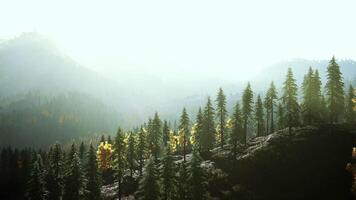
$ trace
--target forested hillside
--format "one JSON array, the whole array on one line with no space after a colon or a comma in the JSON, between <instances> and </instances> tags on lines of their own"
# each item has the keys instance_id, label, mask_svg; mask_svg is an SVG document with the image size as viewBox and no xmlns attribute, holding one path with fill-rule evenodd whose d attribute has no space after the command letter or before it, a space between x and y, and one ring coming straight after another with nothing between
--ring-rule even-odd
<instances>
[{"instance_id":1,"label":"forested hillside","mask_svg":"<svg viewBox=\"0 0 356 200\"><path fill-rule=\"evenodd\" d=\"M185 200L234 199L325 199L352 199L356 192L356 182L351 177L355 175L356 143L355 137L356 113L356 95L353 85L345 83L337 61L334 56L325 67L326 79L323 83L319 71L310 67L305 73L302 83L298 85L291 68L288 68L282 85L275 85L273 81L264 93L254 92L253 82L248 82L233 109L227 108L227 98L222 87L218 90L215 98L208 97L195 116L189 115L188 110L183 106L177 126L162 118L157 112L144 123L133 129L117 128L115 137L101 137L99 145L95 142L99 137L91 141L79 140L73 141L71 147L57 143L46 149L28 148L20 150L10 147L1 149L0 169L2 187L7 189L0 192L0 197L14 199L59 199L68 200L89 199L93 200L106 199L136 199L140 200L175 199ZM45 107L37 111L46 118L54 113L59 113L54 119L64 122L81 124L84 128L91 125L77 121L75 115L63 116L61 112L55 112L59 107ZM89 123L107 119L99 118L101 110L88 111ZM62 109L76 110L79 104L73 98L69 98L70 103ZM31 108L36 104L37 100L29 103ZM49 100L42 105L51 105Z\"/></svg>"},{"instance_id":2,"label":"forested hillside","mask_svg":"<svg viewBox=\"0 0 356 200\"><path fill-rule=\"evenodd\" d=\"M118 115L114 110L88 95L77 93L69 93L59 94L54 96L44 95L37 93L29 93L25 95L1 100L0 117L0 146L5 147L9 145L22 148L27 147L46 148L55 141L59 141L63 143L69 142L73 139L84 138L90 139L104 133L110 133L115 129L119 120Z\"/></svg>"}]
</instances>

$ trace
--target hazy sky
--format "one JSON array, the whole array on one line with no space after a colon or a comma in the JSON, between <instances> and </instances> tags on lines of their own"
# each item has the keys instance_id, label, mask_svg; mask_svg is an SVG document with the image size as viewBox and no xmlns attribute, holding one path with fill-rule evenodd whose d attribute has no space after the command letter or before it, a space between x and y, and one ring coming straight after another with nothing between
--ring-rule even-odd
<instances>
[{"instance_id":1,"label":"hazy sky","mask_svg":"<svg viewBox=\"0 0 356 200\"><path fill-rule=\"evenodd\" d=\"M227 78L233 78L237 74L241 77L248 78L248 74L276 62L293 58L328 59L334 54L339 58L349 58L356 59L356 0L298 0L293 1L283 0L208 1L181 0L173 1L167 0L155 1L151 0L137 1L133 0L123 1L87 1L69 0L53 1L7 0L0 2L0 38L10 38L26 31L36 31L49 37L57 43L64 51L82 64L100 71L116 73L121 70L136 70L172 73L192 73L204 70L208 76L222 75Z\"/></svg>"}]
</instances>

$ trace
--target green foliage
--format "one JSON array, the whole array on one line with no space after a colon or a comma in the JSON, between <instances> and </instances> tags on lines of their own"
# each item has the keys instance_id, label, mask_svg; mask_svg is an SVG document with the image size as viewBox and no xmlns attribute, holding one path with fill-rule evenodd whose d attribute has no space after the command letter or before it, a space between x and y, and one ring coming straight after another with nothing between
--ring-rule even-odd
<instances>
[{"instance_id":1,"label":"green foliage","mask_svg":"<svg viewBox=\"0 0 356 200\"><path fill-rule=\"evenodd\" d=\"M125 137L123 132L121 128L119 127L117 132L116 134L115 141L113 147L114 170L115 174L116 180L118 183L118 195L119 199L121 199L122 191L122 181L126 164L125 156L126 154L126 150Z\"/></svg>"},{"instance_id":2,"label":"green foliage","mask_svg":"<svg viewBox=\"0 0 356 200\"><path fill-rule=\"evenodd\" d=\"M277 92L273 81L272 81L268 90L266 96L264 100L264 105L266 109L266 130L267 134L271 132L274 132L274 107L276 103L277 102L275 102L278 97L277 96ZM270 126L269 124L270 122Z\"/></svg>"},{"instance_id":3,"label":"green foliage","mask_svg":"<svg viewBox=\"0 0 356 200\"><path fill-rule=\"evenodd\" d=\"M344 84L342 78L342 74L341 74L339 65L336 62L335 57L333 57L330 61L328 66L327 69L327 79L326 86L327 104L329 112L329 117L330 123L336 123L340 121L340 118L343 113L344 107L344 89L343 91Z\"/></svg>"},{"instance_id":4,"label":"green foliage","mask_svg":"<svg viewBox=\"0 0 356 200\"><path fill-rule=\"evenodd\" d=\"M64 143L76 138L90 137L93 133L107 131L113 131L117 121L117 114L95 99L84 94L72 93L50 97L31 93L24 96L11 98L11 103L5 104L0 100L1 107L0 118L0 146L5 146L10 145L18 147L24 147L31 146L41 148L46 148L57 141ZM22 138L20 141L18 138Z\"/></svg>"},{"instance_id":5,"label":"green foliage","mask_svg":"<svg viewBox=\"0 0 356 200\"><path fill-rule=\"evenodd\" d=\"M194 146L193 148L198 149L200 151L204 150L203 149L202 144L204 143L203 140L203 135L204 131L203 126L204 125L203 118L203 114L201 108L199 107L198 113L196 119L195 141Z\"/></svg>"},{"instance_id":6,"label":"green foliage","mask_svg":"<svg viewBox=\"0 0 356 200\"><path fill-rule=\"evenodd\" d=\"M135 196L137 200L159 200L161 199L160 192L160 186L158 181L159 179L159 173L157 168L155 164L155 159L152 155L148 160L145 168L145 172L143 176L141 178L139 182L139 186L137 192L136 190Z\"/></svg>"},{"instance_id":7,"label":"green foliage","mask_svg":"<svg viewBox=\"0 0 356 200\"><path fill-rule=\"evenodd\" d=\"M277 114L278 118L278 128L281 129L285 128L286 125L284 116L285 114L284 108L282 103L279 103L278 106Z\"/></svg>"},{"instance_id":8,"label":"green foliage","mask_svg":"<svg viewBox=\"0 0 356 200\"><path fill-rule=\"evenodd\" d=\"M160 154L160 140L162 136L162 132L161 121L159 117L157 111L154 116L153 120L149 120L148 125L148 132L147 139L148 149L152 155L156 158L158 158Z\"/></svg>"},{"instance_id":9,"label":"green foliage","mask_svg":"<svg viewBox=\"0 0 356 200\"><path fill-rule=\"evenodd\" d=\"M101 199L101 185L102 181L101 179L101 175L98 170L98 164L96 158L96 153L94 148L92 144L90 144L89 150L87 154L87 163L85 167L85 173L87 180L86 187L85 185L86 190L85 199L88 200L97 200Z\"/></svg>"},{"instance_id":10,"label":"green foliage","mask_svg":"<svg viewBox=\"0 0 356 200\"><path fill-rule=\"evenodd\" d=\"M208 100L206 105L204 109L202 120L202 132L200 136L199 135L200 139L201 150L202 152L206 152L213 148L213 147L215 143L215 131L214 118L215 112L211 102L210 97L208 97Z\"/></svg>"},{"instance_id":11,"label":"green foliage","mask_svg":"<svg viewBox=\"0 0 356 200\"><path fill-rule=\"evenodd\" d=\"M163 125L162 137L162 141L164 146L167 146L167 144L169 141L169 136L170 132L169 128L168 123L165 119Z\"/></svg>"},{"instance_id":12,"label":"green foliage","mask_svg":"<svg viewBox=\"0 0 356 200\"><path fill-rule=\"evenodd\" d=\"M258 95L257 98L255 105L255 120L257 127L257 136L262 136L263 134L264 126L263 109L263 104L260 95Z\"/></svg>"},{"instance_id":13,"label":"green foliage","mask_svg":"<svg viewBox=\"0 0 356 200\"><path fill-rule=\"evenodd\" d=\"M284 83L282 99L283 106L285 110L285 112L283 113L286 118L286 122L289 128L289 132L291 135L291 127L294 126L299 125L299 105L297 101L297 88L296 81L293 77L293 74L291 68L289 68L288 71L285 82Z\"/></svg>"},{"instance_id":14,"label":"green foliage","mask_svg":"<svg viewBox=\"0 0 356 200\"><path fill-rule=\"evenodd\" d=\"M348 94L346 100L346 105L345 118L347 123L351 124L356 122L356 113L355 106L356 106L354 102L356 97L355 94L355 90L351 84L350 85L348 90Z\"/></svg>"},{"instance_id":15,"label":"green foliage","mask_svg":"<svg viewBox=\"0 0 356 200\"><path fill-rule=\"evenodd\" d=\"M232 152L235 158L237 154L237 147L239 142L243 143L243 129L242 125L243 121L242 117L242 113L241 111L239 102L237 102L234 108L234 111L232 117L232 128L230 138L230 144L233 146L232 151Z\"/></svg>"},{"instance_id":16,"label":"green foliage","mask_svg":"<svg viewBox=\"0 0 356 200\"><path fill-rule=\"evenodd\" d=\"M51 150L48 156L48 160L46 175L46 187L48 191L48 200L59 200L62 194L63 182L63 158L62 151L61 147L59 143L57 143L51 147Z\"/></svg>"},{"instance_id":17,"label":"green foliage","mask_svg":"<svg viewBox=\"0 0 356 200\"><path fill-rule=\"evenodd\" d=\"M223 88L220 88L216 99L216 117L218 120L218 134L220 134L220 147L223 148L225 140L224 136L225 136L224 134L226 130L226 119L228 112L227 114L226 105L226 97L222 89Z\"/></svg>"},{"instance_id":18,"label":"green foliage","mask_svg":"<svg viewBox=\"0 0 356 200\"><path fill-rule=\"evenodd\" d=\"M45 188L45 184L42 169L41 171L40 163L41 161L37 159L32 165L31 173L27 187L27 193L26 195L29 200L45 200L46 198L47 192Z\"/></svg>"},{"instance_id":19,"label":"green foliage","mask_svg":"<svg viewBox=\"0 0 356 200\"><path fill-rule=\"evenodd\" d=\"M302 108L303 120L304 124L309 125L313 124L317 122L320 122L321 116L320 117L321 109L320 105L321 103L321 83L318 71L313 72L312 68L310 67L308 72L304 77L304 79L302 87L303 97Z\"/></svg>"},{"instance_id":20,"label":"green foliage","mask_svg":"<svg viewBox=\"0 0 356 200\"><path fill-rule=\"evenodd\" d=\"M251 89L250 83L249 82L246 88L243 93L242 100L242 111L244 123L243 129L244 129L243 139L242 137L243 144L246 144L247 136L248 122L250 118L253 111L252 100L253 102L253 93Z\"/></svg>"},{"instance_id":21,"label":"green foliage","mask_svg":"<svg viewBox=\"0 0 356 200\"><path fill-rule=\"evenodd\" d=\"M64 179L64 187L63 200L79 200L84 199L85 195L85 181L80 160L80 159L77 153L75 152L72 157L72 161L66 172Z\"/></svg>"},{"instance_id":22,"label":"green foliage","mask_svg":"<svg viewBox=\"0 0 356 200\"><path fill-rule=\"evenodd\" d=\"M173 200L177 199L177 186L176 167L173 158L170 145L167 145L162 159L161 180L161 188L162 200Z\"/></svg>"},{"instance_id":23,"label":"green foliage","mask_svg":"<svg viewBox=\"0 0 356 200\"><path fill-rule=\"evenodd\" d=\"M182 152L183 154L184 161L186 160L186 156L187 150L189 143L190 132L189 127L189 117L185 108L183 108L182 114L179 123L179 131L182 136L183 148Z\"/></svg>"},{"instance_id":24,"label":"green foliage","mask_svg":"<svg viewBox=\"0 0 356 200\"><path fill-rule=\"evenodd\" d=\"M147 149L146 148L146 140L145 129L142 127L141 126L139 133L138 131L138 136L137 153L137 158L139 166L140 175L142 175L143 168L144 164L144 161Z\"/></svg>"},{"instance_id":25,"label":"green foliage","mask_svg":"<svg viewBox=\"0 0 356 200\"><path fill-rule=\"evenodd\" d=\"M129 134L128 141L128 145L127 149L126 156L128 167L130 170L130 174L131 178L133 176L133 172L136 166L136 159L137 157L135 149L136 147L136 140L133 133L132 132Z\"/></svg>"},{"instance_id":26,"label":"green foliage","mask_svg":"<svg viewBox=\"0 0 356 200\"><path fill-rule=\"evenodd\" d=\"M190 195L192 200L201 200L206 199L207 195L207 191L206 184L207 184L206 175L204 171L201 167L200 165L202 160L197 151L193 151L192 159L190 163L190 166L188 182L190 187L189 191L189 195Z\"/></svg>"},{"instance_id":27,"label":"green foliage","mask_svg":"<svg viewBox=\"0 0 356 200\"><path fill-rule=\"evenodd\" d=\"M188 200L190 196L189 186L188 179L189 177L186 164L187 163L183 162L179 164L178 179L177 189L178 193L178 198L176 199L183 200Z\"/></svg>"}]
</instances>

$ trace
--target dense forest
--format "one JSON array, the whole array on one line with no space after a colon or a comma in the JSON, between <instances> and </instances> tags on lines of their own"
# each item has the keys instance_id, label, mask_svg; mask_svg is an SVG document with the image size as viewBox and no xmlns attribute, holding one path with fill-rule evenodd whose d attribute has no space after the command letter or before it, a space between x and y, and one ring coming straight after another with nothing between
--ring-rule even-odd
<instances>
[{"instance_id":1,"label":"dense forest","mask_svg":"<svg viewBox=\"0 0 356 200\"><path fill-rule=\"evenodd\" d=\"M115 128L117 121L117 113L104 104L88 95L73 92L60 95L52 96L44 96L39 93L29 93L25 95L2 99L0 110L0 141L0 146L6 146L10 144L16 147L48 147L51 141L66 142L74 138L80 138L89 140L93 135L105 132L112 132Z\"/></svg>"},{"instance_id":2,"label":"dense forest","mask_svg":"<svg viewBox=\"0 0 356 200\"><path fill-rule=\"evenodd\" d=\"M200 108L196 116L189 116L186 108L182 108L181 116L176 127L170 122L161 118L157 112L143 124L131 130L117 129L115 136L105 135L74 141L69 145L62 139L74 133L105 129L112 126L114 120L105 117L109 111L105 107L90 109L96 103L78 94L42 99L35 95L31 96L30 100L11 103L1 109L1 132L6 138L19 140L20 147L35 143L39 144L47 134L59 141L48 148L29 147L20 149L9 146L1 149L0 162L0 199L22 199L37 200L58 199L69 200L86 199L90 200L107 199L133 199L152 200L195 199L268 199L270 193L252 194L241 185L237 186L240 194L219 194L215 191L221 186L213 186L209 179L206 168L211 158L220 154L227 154L220 162L228 163L224 168L232 168L234 164L244 169L241 155L249 151L252 145L260 140L271 140L279 134L285 135L284 144L290 144L284 148L292 148L294 139L304 134L302 130L315 130L307 127L319 127L321 137L327 133L341 143L340 135L346 138L351 135L346 133L356 125L355 91L352 85L345 85L339 65L333 56L328 65L326 71L327 77L324 85L318 71L310 67L306 73L301 86L297 85L292 69L288 70L280 91L272 81L268 90L263 94L253 93L253 83L247 83L240 99L231 111L226 108L227 99L221 87L214 99L208 97L205 105ZM351 197L351 177L341 175L335 181L341 181L335 189L345 192L340 197ZM16 134L25 130L36 133L37 137L25 142ZM249 182L259 188L257 173L256 177L251 175ZM55 123L58 128L51 130L45 128L48 123ZM343 174L347 172L338 165L330 164ZM346 147L350 154L343 152L344 157L351 159L351 148ZM85 114L84 121L78 120L78 113ZM297 191L305 196L309 200L308 191ZM283 148L278 147L278 152L284 156ZM328 159L337 159L337 148L335 148L335 156ZM239 174L239 171L232 170L230 174ZM111 189L115 196L108 197ZM298 199L296 194L288 199ZM321 197L327 197L327 194L317 194ZM313 158L317 161L327 159ZM243 175L238 176L243 182ZM289 175L292 180L296 175ZM319 177L327 177L327 173ZM32 113L29 118L26 113ZM315 152L321 150L316 147ZM347 141L353 142L349 137ZM333 195L329 199L335 199ZM308 165L313 163L303 163Z\"/></svg>"}]
</instances>

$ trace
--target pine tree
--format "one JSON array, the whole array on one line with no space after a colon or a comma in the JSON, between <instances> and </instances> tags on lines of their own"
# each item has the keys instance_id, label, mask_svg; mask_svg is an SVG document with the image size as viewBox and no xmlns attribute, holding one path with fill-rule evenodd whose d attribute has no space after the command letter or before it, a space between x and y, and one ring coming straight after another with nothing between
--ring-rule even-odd
<instances>
[{"instance_id":1,"label":"pine tree","mask_svg":"<svg viewBox=\"0 0 356 200\"><path fill-rule=\"evenodd\" d=\"M201 141L203 140L202 137L204 132L203 127L203 114L201 108L199 107L198 113L196 119L196 124L195 137L195 141L194 148L198 149L201 153L202 149L202 145L200 144L204 143Z\"/></svg>"},{"instance_id":2,"label":"pine tree","mask_svg":"<svg viewBox=\"0 0 356 200\"><path fill-rule=\"evenodd\" d=\"M101 199L101 185L102 181L101 180L101 176L98 170L98 164L96 158L96 153L94 148L92 144L90 144L89 150L87 154L87 163L85 168L85 172L87 180L86 189L85 199L88 200L97 200Z\"/></svg>"},{"instance_id":3,"label":"pine tree","mask_svg":"<svg viewBox=\"0 0 356 200\"><path fill-rule=\"evenodd\" d=\"M202 169L200 165L202 160L199 155L197 151L193 151L192 159L190 163L190 166L188 182L190 187L190 191L189 194L191 195L191 199L194 200L201 200L206 199L207 194L206 183L206 176L203 169Z\"/></svg>"},{"instance_id":4,"label":"pine tree","mask_svg":"<svg viewBox=\"0 0 356 200\"><path fill-rule=\"evenodd\" d=\"M243 123L242 114L239 103L238 101L235 106L234 111L232 117L232 127L230 139L230 144L233 146L232 151L234 158L236 158L237 152L238 143L239 141L242 142L243 129L242 124Z\"/></svg>"},{"instance_id":5,"label":"pine tree","mask_svg":"<svg viewBox=\"0 0 356 200\"><path fill-rule=\"evenodd\" d=\"M52 147L51 148L51 153L49 153L49 162L47 170L46 179L46 187L48 190L48 200L59 200L62 195L63 181L63 158L62 151L61 147L59 143L57 143Z\"/></svg>"},{"instance_id":6,"label":"pine tree","mask_svg":"<svg viewBox=\"0 0 356 200\"><path fill-rule=\"evenodd\" d=\"M278 118L278 128L281 129L285 128L285 121L284 117L285 113L284 111L283 104L281 103L279 103L278 106L277 114Z\"/></svg>"},{"instance_id":7,"label":"pine tree","mask_svg":"<svg viewBox=\"0 0 356 200\"><path fill-rule=\"evenodd\" d=\"M142 174L144 163L146 152L146 140L145 129L142 127L141 127L139 132L138 135L137 153L137 158L139 166L140 176L142 176Z\"/></svg>"},{"instance_id":8,"label":"pine tree","mask_svg":"<svg viewBox=\"0 0 356 200\"><path fill-rule=\"evenodd\" d=\"M162 169L161 174L162 184L162 190L161 192L162 196L162 200L173 200L177 199L176 187L177 183L176 176L175 170L176 172L176 167L173 158L170 145L166 145L165 151L164 155L162 159Z\"/></svg>"},{"instance_id":9,"label":"pine tree","mask_svg":"<svg viewBox=\"0 0 356 200\"><path fill-rule=\"evenodd\" d=\"M136 154L135 150L136 144L136 140L132 132L129 134L128 143L126 159L127 157L127 163L130 170L130 174L131 178L133 176L133 172L135 169L136 165L135 160L136 162Z\"/></svg>"},{"instance_id":10,"label":"pine tree","mask_svg":"<svg viewBox=\"0 0 356 200\"><path fill-rule=\"evenodd\" d=\"M63 200L77 200L84 199L85 191L85 187L84 189L85 183L84 176L82 171L82 167L80 161L80 159L77 153L74 153L73 155L71 164L67 170L66 175L65 173L64 184L65 182L64 189Z\"/></svg>"},{"instance_id":11,"label":"pine tree","mask_svg":"<svg viewBox=\"0 0 356 200\"><path fill-rule=\"evenodd\" d=\"M314 87L314 73L312 68L310 66L309 71L304 77L303 83L302 85L303 99L302 108L303 116L303 120L304 124L309 125L310 125L315 121L314 118L314 113L316 113L316 108L314 102L313 103L314 97L312 96L316 95L313 87Z\"/></svg>"},{"instance_id":12,"label":"pine tree","mask_svg":"<svg viewBox=\"0 0 356 200\"><path fill-rule=\"evenodd\" d=\"M164 120L163 127L162 136L162 140L164 141L162 141L164 146L167 146L167 144L169 141L169 136L170 132L168 124L166 120Z\"/></svg>"},{"instance_id":13,"label":"pine tree","mask_svg":"<svg viewBox=\"0 0 356 200\"><path fill-rule=\"evenodd\" d=\"M255 119L257 126L257 136L262 136L263 134L263 105L260 95L258 95L257 98L255 106Z\"/></svg>"},{"instance_id":14,"label":"pine tree","mask_svg":"<svg viewBox=\"0 0 356 200\"><path fill-rule=\"evenodd\" d=\"M112 140L110 134L108 137L108 142L107 140L108 144L112 144Z\"/></svg>"},{"instance_id":15,"label":"pine tree","mask_svg":"<svg viewBox=\"0 0 356 200\"><path fill-rule=\"evenodd\" d=\"M82 163L83 163L85 156L86 148L84 142L82 141L79 148L79 158L80 158Z\"/></svg>"},{"instance_id":16,"label":"pine tree","mask_svg":"<svg viewBox=\"0 0 356 200\"><path fill-rule=\"evenodd\" d=\"M73 142L70 148L70 151L68 152L65 165L67 165L64 167L68 168L72 165L73 157L76 152L77 154L77 151L76 144Z\"/></svg>"},{"instance_id":17,"label":"pine tree","mask_svg":"<svg viewBox=\"0 0 356 200\"><path fill-rule=\"evenodd\" d=\"M277 98L277 92L273 81L272 81L268 90L264 101L264 105L266 109L266 133L269 134L270 132L274 132L274 111L275 101ZM270 126L269 124L270 122Z\"/></svg>"},{"instance_id":18,"label":"pine tree","mask_svg":"<svg viewBox=\"0 0 356 200\"><path fill-rule=\"evenodd\" d=\"M336 62L335 57L333 57L330 61L327 70L327 81L326 86L327 104L329 112L329 116L331 124L339 122L340 117L343 113L344 107L344 89L343 91L344 84L342 80L342 75L340 71L339 66Z\"/></svg>"},{"instance_id":19,"label":"pine tree","mask_svg":"<svg viewBox=\"0 0 356 200\"><path fill-rule=\"evenodd\" d=\"M188 181L187 181L189 177L187 169L186 164L185 162L181 162L179 166L178 177L178 182L177 186L178 198L176 199L182 200L186 200L190 199L190 193L189 188Z\"/></svg>"},{"instance_id":20,"label":"pine tree","mask_svg":"<svg viewBox=\"0 0 356 200\"><path fill-rule=\"evenodd\" d=\"M350 84L347 97L346 100L346 107L345 118L347 123L352 124L356 122L355 120L356 118L356 114L354 108L355 110L355 104L353 99L355 98L355 91L352 85Z\"/></svg>"},{"instance_id":21,"label":"pine tree","mask_svg":"<svg viewBox=\"0 0 356 200\"><path fill-rule=\"evenodd\" d=\"M295 79L293 78L293 74L291 68L289 68L288 71L286 79L284 83L282 101L284 105L285 111L285 115L287 122L286 122L288 126L289 130L289 135L291 135L291 130L292 126L295 126L299 124L299 106L297 100L297 87Z\"/></svg>"},{"instance_id":22,"label":"pine tree","mask_svg":"<svg viewBox=\"0 0 356 200\"><path fill-rule=\"evenodd\" d=\"M42 162L38 159L33 162L31 171L28 183L27 184L27 191L26 195L27 199L32 200L45 200L47 195L46 189L45 188L45 184L42 170L41 169L39 162ZM41 156L39 155L38 155L39 157Z\"/></svg>"},{"instance_id":23,"label":"pine tree","mask_svg":"<svg viewBox=\"0 0 356 200\"><path fill-rule=\"evenodd\" d=\"M105 137L106 136L102 135L100 141L100 143L105 143L106 139L105 141Z\"/></svg>"},{"instance_id":24,"label":"pine tree","mask_svg":"<svg viewBox=\"0 0 356 200\"><path fill-rule=\"evenodd\" d=\"M125 138L124 134L120 127L119 126L115 139L113 151L114 165L114 169L116 177L116 179L118 183L118 199L121 200L122 192L122 182L124 173L125 165L125 153L126 149Z\"/></svg>"},{"instance_id":25,"label":"pine tree","mask_svg":"<svg viewBox=\"0 0 356 200\"><path fill-rule=\"evenodd\" d=\"M322 104L322 96L321 89L322 85L318 70L315 70L314 75L312 81L312 90L314 95L312 95L313 112L313 117L316 122L321 123L322 121L323 116L322 114L323 112L321 102Z\"/></svg>"},{"instance_id":26,"label":"pine tree","mask_svg":"<svg viewBox=\"0 0 356 200\"><path fill-rule=\"evenodd\" d=\"M159 117L157 111L154 116L153 120L149 121L148 128L148 133L147 138L148 148L151 154L156 158L158 158L160 153L160 140L162 136L161 123L161 121Z\"/></svg>"},{"instance_id":27,"label":"pine tree","mask_svg":"<svg viewBox=\"0 0 356 200\"><path fill-rule=\"evenodd\" d=\"M243 130L244 128L244 133L242 138L243 144L245 144L246 146L247 132L248 126L248 122L251 116L253 110L252 103L253 97L253 93L251 89L250 83L249 82L246 88L243 93L242 102L242 111L244 123Z\"/></svg>"},{"instance_id":28,"label":"pine tree","mask_svg":"<svg viewBox=\"0 0 356 200\"><path fill-rule=\"evenodd\" d=\"M189 137L190 136L189 129L189 117L187 113L185 108L183 108L182 114L179 123L179 132L181 133L181 137L183 145L183 150L182 150L184 162L186 160L186 156L188 143Z\"/></svg>"},{"instance_id":29,"label":"pine tree","mask_svg":"<svg viewBox=\"0 0 356 200\"><path fill-rule=\"evenodd\" d=\"M151 156L146 165L144 174L140 180L138 189L135 194L135 199L140 200L159 200L161 199L160 192L159 177L157 168L155 164L155 157Z\"/></svg>"},{"instance_id":30,"label":"pine tree","mask_svg":"<svg viewBox=\"0 0 356 200\"><path fill-rule=\"evenodd\" d=\"M223 91L222 88L220 88L218 93L216 101L217 105L216 112L216 117L218 120L218 131L220 135L220 146L223 150L224 142L224 135L226 128L226 119L227 115L226 104L226 96L225 96Z\"/></svg>"},{"instance_id":31,"label":"pine tree","mask_svg":"<svg viewBox=\"0 0 356 200\"><path fill-rule=\"evenodd\" d=\"M211 149L212 149L215 143L215 131L214 118L215 112L211 102L210 97L208 97L208 100L206 105L204 109L203 119L202 128L202 134L200 135L200 139L201 151L203 152L207 152Z\"/></svg>"}]
</instances>

